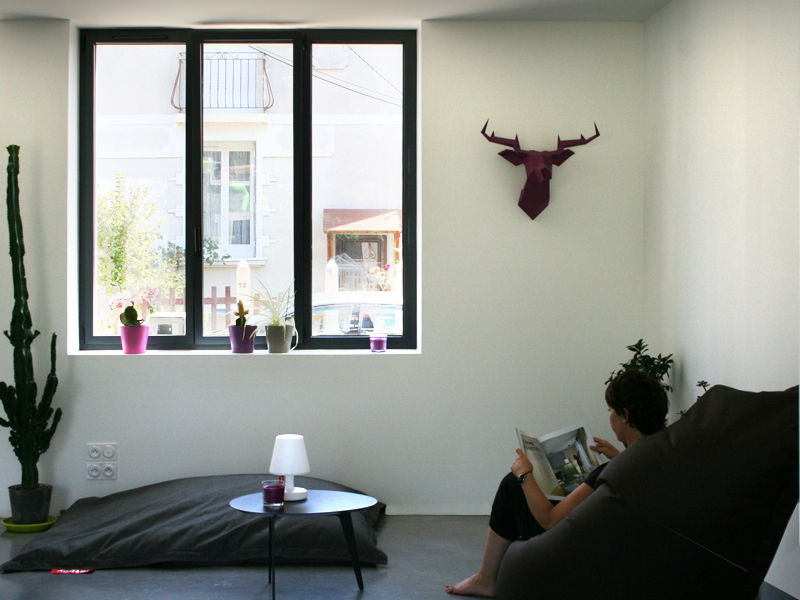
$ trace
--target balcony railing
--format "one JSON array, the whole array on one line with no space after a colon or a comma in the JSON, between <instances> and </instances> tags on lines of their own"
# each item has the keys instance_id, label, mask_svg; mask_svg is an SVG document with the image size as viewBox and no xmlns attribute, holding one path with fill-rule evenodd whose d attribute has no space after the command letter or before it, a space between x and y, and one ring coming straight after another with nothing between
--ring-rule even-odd
<instances>
[{"instance_id":1,"label":"balcony railing","mask_svg":"<svg viewBox=\"0 0 800 600\"><path fill-rule=\"evenodd\" d=\"M258 52L205 52L203 62L203 109L222 109L244 111L267 111L275 102L266 67L265 54ZM181 111L186 109L185 84L186 72L185 53L181 53L179 60L178 71L173 89L171 101L172 106Z\"/></svg>"}]
</instances>

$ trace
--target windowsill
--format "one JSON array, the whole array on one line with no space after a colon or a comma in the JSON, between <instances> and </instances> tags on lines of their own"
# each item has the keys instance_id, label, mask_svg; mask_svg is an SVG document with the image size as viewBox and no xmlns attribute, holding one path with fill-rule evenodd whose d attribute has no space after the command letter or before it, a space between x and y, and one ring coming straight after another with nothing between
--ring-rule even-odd
<instances>
[{"instance_id":1,"label":"windowsill","mask_svg":"<svg viewBox=\"0 0 800 600\"><path fill-rule=\"evenodd\" d=\"M138 355L132 354L123 354L122 350L86 350L68 351L69 356L121 356L130 357L143 356L157 356L162 358L169 356L230 356L234 357L245 356L329 356L403 355L421 354L421 349L391 349L384 352L372 352L368 349L350 350L340 349L294 350L288 353L270 353L266 350L256 350L252 353L244 354L234 354L230 350L220 349L192 349L188 350L148 350L143 354Z\"/></svg>"}]
</instances>

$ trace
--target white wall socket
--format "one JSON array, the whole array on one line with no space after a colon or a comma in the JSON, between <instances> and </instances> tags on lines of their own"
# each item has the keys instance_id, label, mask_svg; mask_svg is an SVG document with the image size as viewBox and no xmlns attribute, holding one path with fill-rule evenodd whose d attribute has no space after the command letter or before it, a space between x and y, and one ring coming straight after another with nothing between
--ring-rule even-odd
<instances>
[{"instance_id":1,"label":"white wall socket","mask_svg":"<svg viewBox=\"0 0 800 600\"><path fill-rule=\"evenodd\" d=\"M90 461L86 463L86 478L90 480L117 480L117 463L115 462Z\"/></svg>"},{"instance_id":2,"label":"white wall socket","mask_svg":"<svg viewBox=\"0 0 800 600\"><path fill-rule=\"evenodd\" d=\"M113 461L117 460L117 442L89 442L87 445L87 455L90 460L95 461L100 460Z\"/></svg>"},{"instance_id":3,"label":"white wall socket","mask_svg":"<svg viewBox=\"0 0 800 600\"><path fill-rule=\"evenodd\" d=\"M87 456L89 460L86 464L86 478L90 480L117 480L118 456L118 447L116 442L89 442L87 445Z\"/></svg>"}]
</instances>

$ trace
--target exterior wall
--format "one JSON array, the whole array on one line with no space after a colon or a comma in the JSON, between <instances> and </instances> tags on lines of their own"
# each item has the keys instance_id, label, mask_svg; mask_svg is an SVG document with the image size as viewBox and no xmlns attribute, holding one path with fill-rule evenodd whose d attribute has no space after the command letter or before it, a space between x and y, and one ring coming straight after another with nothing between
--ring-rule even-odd
<instances>
[{"instance_id":1,"label":"exterior wall","mask_svg":"<svg viewBox=\"0 0 800 600\"><path fill-rule=\"evenodd\" d=\"M221 157L224 172L229 153L249 151L254 160L249 196L252 208L247 244L230 244L224 182L219 185L221 197L204 196L204 242L216 243L215 256L208 256L204 277L204 320L207 334L211 323L224 324L224 320L211 318L210 297L225 297L227 287L235 299L238 287L237 274L241 259L248 262L251 284L242 289L246 296L264 286L273 293L286 289L293 279L293 196L294 170L292 45L286 44L246 44L207 44L204 66L204 149ZM322 226L325 209L402 209L402 108L398 99L402 94L402 56L398 46L390 58L386 46L356 45L314 46L312 154L313 208L313 293L325 292L329 242ZM96 177L98 198L114 189L121 175L129 188L142 188L141 194L155 203L160 236L153 249L157 254L169 244L185 249L185 46L174 44L149 46L103 44L98 46L96 108L97 112ZM116 297L108 298L105 286L99 285L95 294L95 333L116 333ZM149 282L142 285L159 288L161 298L183 296L181 288ZM156 297L152 302L160 316L167 309L180 320L181 305L168 307ZM123 304L142 295L139 284L123 291ZM219 315L230 314L228 302L216 306ZM388 244L392 266L401 257Z\"/></svg>"}]
</instances>

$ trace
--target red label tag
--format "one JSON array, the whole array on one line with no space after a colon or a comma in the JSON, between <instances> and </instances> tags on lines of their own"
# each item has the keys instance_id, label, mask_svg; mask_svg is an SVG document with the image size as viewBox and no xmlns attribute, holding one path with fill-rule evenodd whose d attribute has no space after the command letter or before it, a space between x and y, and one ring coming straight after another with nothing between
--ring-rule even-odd
<instances>
[{"instance_id":1,"label":"red label tag","mask_svg":"<svg viewBox=\"0 0 800 600\"><path fill-rule=\"evenodd\" d=\"M85 574L92 573L95 569L52 569L50 574Z\"/></svg>"}]
</instances>

